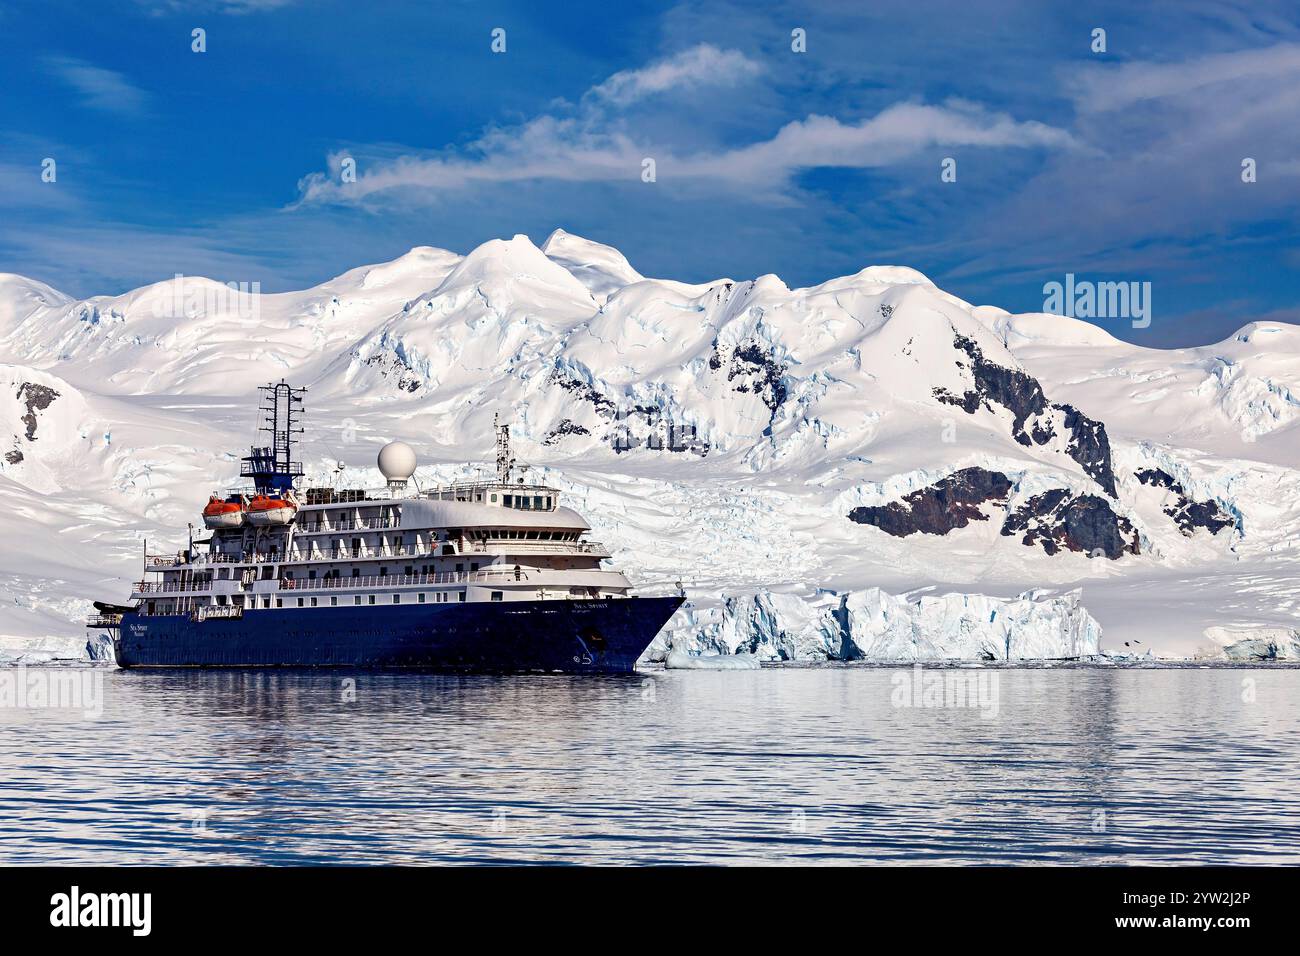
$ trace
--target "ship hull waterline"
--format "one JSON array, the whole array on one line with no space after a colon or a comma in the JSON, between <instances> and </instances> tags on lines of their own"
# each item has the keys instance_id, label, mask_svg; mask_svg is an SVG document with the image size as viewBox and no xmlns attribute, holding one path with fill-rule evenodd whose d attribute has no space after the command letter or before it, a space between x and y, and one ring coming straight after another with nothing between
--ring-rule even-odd
<instances>
[{"instance_id":1,"label":"ship hull waterline","mask_svg":"<svg viewBox=\"0 0 1300 956\"><path fill-rule=\"evenodd\" d=\"M241 618L194 621L187 615L123 615L114 643L115 660L123 668L172 667L304 667L405 668L461 672L497 672L625 673L634 670L636 661L685 599L676 597L341 606L249 610Z\"/></svg>"}]
</instances>

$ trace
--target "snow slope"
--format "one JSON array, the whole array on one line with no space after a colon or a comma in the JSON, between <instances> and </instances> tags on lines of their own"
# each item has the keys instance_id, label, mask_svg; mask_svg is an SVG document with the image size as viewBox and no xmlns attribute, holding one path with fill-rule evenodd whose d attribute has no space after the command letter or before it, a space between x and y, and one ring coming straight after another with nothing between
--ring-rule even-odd
<instances>
[{"instance_id":1,"label":"snow slope","mask_svg":"<svg viewBox=\"0 0 1300 956\"><path fill-rule=\"evenodd\" d=\"M1102 651L1189 656L1300 627L1296 428L1300 413L1300 328L1256 322L1217 346L1160 352L1130 346L1081 321L966 304L906 267L874 267L809 288L791 290L775 276L694 284L642 277L616 249L557 230L539 248L524 236L488 242L464 256L426 247L299 292L263 296L199 278L170 280L120 295L75 300L26 277L0 275L0 525L5 541L0 634L10 648L74 647L89 598L122 599L146 537L152 551L180 547L202 500L233 480L256 421L254 386L282 377L309 387L304 459L316 483L331 483L342 460L347 484L379 484L373 457L382 442L401 437L422 452L421 478L465 476L488 462L494 412L513 422L519 460L564 491L647 592L685 584L692 598L659 646L797 657L1045 657Z\"/></svg>"}]
</instances>

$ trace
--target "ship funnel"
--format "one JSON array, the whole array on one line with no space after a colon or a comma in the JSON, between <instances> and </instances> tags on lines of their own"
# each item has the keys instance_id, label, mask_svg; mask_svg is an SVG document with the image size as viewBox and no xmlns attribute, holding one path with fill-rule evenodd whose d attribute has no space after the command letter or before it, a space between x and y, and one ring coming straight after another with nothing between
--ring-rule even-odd
<instances>
[{"instance_id":1,"label":"ship funnel","mask_svg":"<svg viewBox=\"0 0 1300 956\"><path fill-rule=\"evenodd\" d=\"M377 464L380 471L386 480L391 491L399 491L405 489L408 481L414 473L417 463L415 451L406 442L394 441L383 446L378 455Z\"/></svg>"}]
</instances>

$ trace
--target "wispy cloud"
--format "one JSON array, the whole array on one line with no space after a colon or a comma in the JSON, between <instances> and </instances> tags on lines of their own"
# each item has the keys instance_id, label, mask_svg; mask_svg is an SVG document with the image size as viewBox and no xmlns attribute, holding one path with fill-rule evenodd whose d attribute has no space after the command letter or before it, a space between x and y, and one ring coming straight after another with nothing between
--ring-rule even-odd
<instances>
[{"instance_id":1,"label":"wispy cloud","mask_svg":"<svg viewBox=\"0 0 1300 956\"><path fill-rule=\"evenodd\" d=\"M1281 92L1300 79L1300 44L1286 43L1263 49L1252 49L1216 54L1170 63L1126 63L1109 70L1094 70L1075 77L1072 83L1078 108L1088 112L1114 111L1147 101L1177 99L1193 95L1202 101L1239 98L1244 88Z\"/></svg>"},{"instance_id":2,"label":"wispy cloud","mask_svg":"<svg viewBox=\"0 0 1300 956\"><path fill-rule=\"evenodd\" d=\"M76 58L64 56L50 56L45 61L50 72L64 82L82 97L83 104L94 109L126 115L137 115L143 113L148 103L148 94L134 85L120 73L100 67Z\"/></svg>"},{"instance_id":3,"label":"wispy cloud","mask_svg":"<svg viewBox=\"0 0 1300 956\"><path fill-rule=\"evenodd\" d=\"M185 12L200 13L212 12L239 15L270 11L286 7L298 2L298 0L136 0L150 14L159 15Z\"/></svg>"},{"instance_id":4,"label":"wispy cloud","mask_svg":"<svg viewBox=\"0 0 1300 956\"><path fill-rule=\"evenodd\" d=\"M817 168L873 168L899 163L930 147L1066 148L1073 144L1068 132L1036 121L1021 122L1004 113L989 111L975 104L954 100L938 105L913 102L897 103L866 119L847 123L831 116L811 115L786 124L767 138L729 148L695 149L688 143L643 137L624 113L625 107L651 96L711 84L736 84L760 75L762 68L739 52L702 44L642 68L620 72L588 90L573 115L549 112L515 126L490 129L467 147L362 162L355 182L343 182L340 173L349 152L337 151L328 158L329 173L313 172L299 181L300 203L357 203L395 190L429 196L477 183L536 181L636 182L648 157L655 161L658 181L669 185L708 182L712 188L743 189L779 202L799 171Z\"/></svg>"},{"instance_id":5,"label":"wispy cloud","mask_svg":"<svg viewBox=\"0 0 1300 956\"><path fill-rule=\"evenodd\" d=\"M757 76L763 71L761 65L735 50L723 50L706 42L641 68L617 72L589 91L589 95L619 105L627 105L643 98L671 90L711 85L732 86Z\"/></svg>"}]
</instances>

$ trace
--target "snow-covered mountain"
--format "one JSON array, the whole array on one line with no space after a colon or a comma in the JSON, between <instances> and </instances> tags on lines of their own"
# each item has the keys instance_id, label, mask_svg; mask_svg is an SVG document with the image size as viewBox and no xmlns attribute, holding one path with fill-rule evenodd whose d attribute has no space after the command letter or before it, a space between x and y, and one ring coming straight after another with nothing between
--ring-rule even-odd
<instances>
[{"instance_id":1,"label":"snow-covered mountain","mask_svg":"<svg viewBox=\"0 0 1300 956\"><path fill-rule=\"evenodd\" d=\"M0 278L0 533L5 536L0 634L12 649L75 643L89 598L123 598L145 537L157 548L179 546L208 493L233 481L256 422L254 387L283 377L309 388L305 458L312 482L378 483L373 456L382 442L399 437L421 449L425 478L461 476L490 457L494 412L513 422L519 459L571 496L634 579L652 592L682 579L693 598L661 643L792 657L1065 656L1095 650L1187 656L1297 630L1300 327L1254 322L1218 346L1160 352L1128 345L1081 321L967 305L907 267L875 267L810 288L791 289L775 276L694 284L642 277L618 250L558 230L539 248L524 236L488 242L464 256L420 246L393 262L358 268L308 291L270 295L196 278L172 279L118 296L76 300L27 277Z\"/></svg>"}]
</instances>

